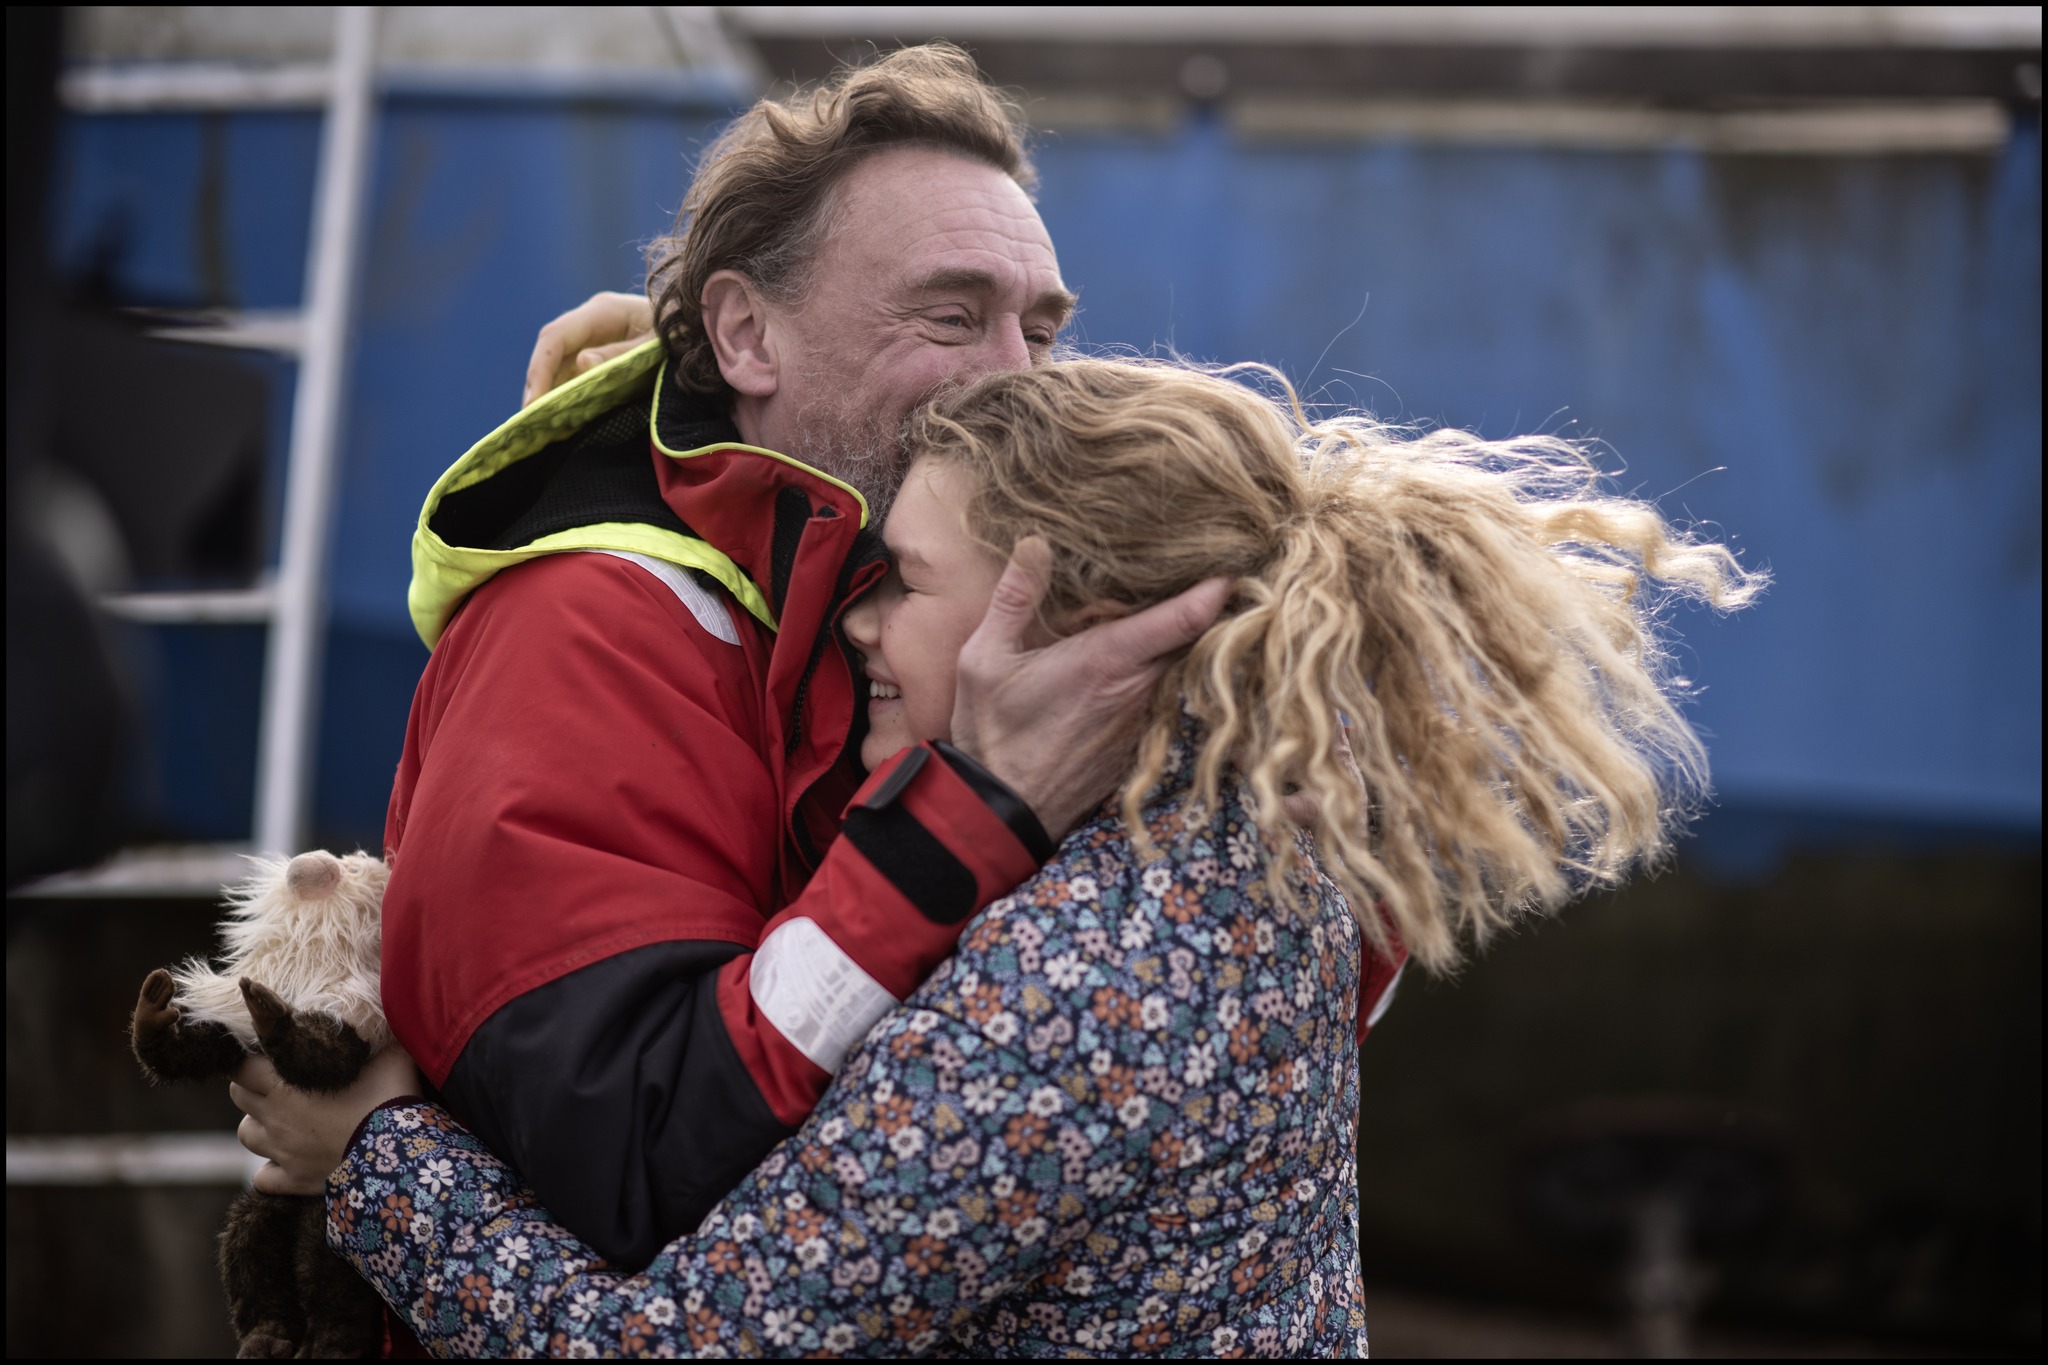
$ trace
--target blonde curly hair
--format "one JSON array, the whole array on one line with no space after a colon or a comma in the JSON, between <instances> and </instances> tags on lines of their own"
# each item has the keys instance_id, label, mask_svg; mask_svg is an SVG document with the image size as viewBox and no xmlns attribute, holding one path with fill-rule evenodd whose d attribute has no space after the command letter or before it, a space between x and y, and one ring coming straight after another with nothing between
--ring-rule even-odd
<instances>
[{"instance_id":1,"label":"blonde curly hair","mask_svg":"<svg viewBox=\"0 0 2048 1365\"><path fill-rule=\"evenodd\" d=\"M999 557L1031 534L1050 542L1054 568L1044 615L1054 625L1099 602L1139 609L1219 574L1234 583L1222 618L1163 677L1121 806L1142 845L1141 803L1160 780L1185 710L1197 721L1196 799L1213 808L1228 769L1241 774L1272 854L1268 887L1288 905L1294 829L1282 799L1296 788L1314 797L1313 837L1323 866L1351 899L1367 937L1384 951L1395 937L1428 968L1443 972L1519 913L1548 909L1658 858L1707 782L1705 750L1676 707L1685 685L1672 674L1658 619L1668 602L1691 597L1728 610L1750 601L1765 583L1722 546L1676 530L1648 503L1612 495L1586 448L1553 436L1490 441L1462 431L1401 429L1359 414L1312 421L1282 375L1255 365L1212 373L1160 362L1073 360L986 379L937 400L912 423L909 452L966 468L974 485L964 510L967 533ZM1365 801L1338 757L1340 712L1365 785Z\"/></svg>"}]
</instances>

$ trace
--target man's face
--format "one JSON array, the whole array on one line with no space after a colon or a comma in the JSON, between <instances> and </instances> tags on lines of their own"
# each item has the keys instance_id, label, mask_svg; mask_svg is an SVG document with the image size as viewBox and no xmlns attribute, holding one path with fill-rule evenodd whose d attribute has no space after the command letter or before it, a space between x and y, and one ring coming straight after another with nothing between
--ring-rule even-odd
<instances>
[{"instance_id":1,"label":"man's face","mask_svg":"<svg viewBox=\"0 0 2048 1365\"><path fill-rule=\"evenodd\" d=\"M762 442L805 459L861 490L878 522L904 476L900 430L909 413L944 387L1043 362L1075 302L1061 280L1050 236L1022 189L999 169L948 152L899 148L874 155L848 172L828 210L830 227L798 307L775 312L785 340L775 395L763 409Z\"/></svg>"}]
</instances>

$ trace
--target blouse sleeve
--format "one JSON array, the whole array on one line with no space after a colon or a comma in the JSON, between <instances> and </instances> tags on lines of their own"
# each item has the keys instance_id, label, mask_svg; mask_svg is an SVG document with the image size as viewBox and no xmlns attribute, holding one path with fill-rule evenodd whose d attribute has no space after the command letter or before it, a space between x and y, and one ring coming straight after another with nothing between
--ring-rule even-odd
<instances>
[{"instance_id":1,"label":"blouse sleeve","mask_svg":"<svg viewBox=\"0 0 2048 1365\"><path fill-rule=\"evenodd\" d=\"M1054 1085L1023 1051L999 1045L975 1022L972 998L939 991L936 1008L904 1008L878 1026L814 1115L710 1214L695 1233L670 1244L641 1275L618 1275L548 1217L508 1169L434 1104L391 1106L372 1115L329 1184L329 1238L436 1354L447 1356L653 1354L923 1353L978 1306L1027 1281L1059 1249L1089 1234L1091 1214L1135 1188L1164 1114L1162 1107L1120 1103L1066 1074Z\"/></svg>"}]
</instances>

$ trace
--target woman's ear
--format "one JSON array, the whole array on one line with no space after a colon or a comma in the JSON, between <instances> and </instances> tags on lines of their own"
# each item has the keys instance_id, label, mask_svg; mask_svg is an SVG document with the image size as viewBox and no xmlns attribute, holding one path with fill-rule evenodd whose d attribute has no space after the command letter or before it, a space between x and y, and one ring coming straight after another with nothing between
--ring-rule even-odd
<instances>
[{"instance_id":1,"label":"woman's ear","mask_svg":"<svg viewBox=\"0 0 2048 1365\"><path fill-rule=\"evenodd\" d=\"M721 270L707 280L701 296L702 323L725 381L741 396L763 400L773 395L779 385L779 334L755 285L738 271Z\"/></svg>"}]
</instances>

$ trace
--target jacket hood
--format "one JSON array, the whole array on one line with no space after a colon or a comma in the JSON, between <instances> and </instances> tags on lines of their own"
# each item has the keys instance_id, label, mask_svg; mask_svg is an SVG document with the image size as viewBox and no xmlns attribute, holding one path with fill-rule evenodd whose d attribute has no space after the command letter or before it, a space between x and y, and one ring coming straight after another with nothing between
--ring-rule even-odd
<instances>
[{"instance_id":1,"label":"jacket hood","mask_svg":"<svg viewBox=\"0 0 2048 1365\"><path fill-rule=\"evenodd\" d=\"M600 549L641 553L700 572L718 581L746 611L772 631L780 629L799 543L832 540L842 556L868 521L866 502L852 487L787 455L743 443L729 420L669 381L663 346L657 338L571 381L518 413L478 442L435 482L423 506L412 542L413 570L407 601L415 628L431 650L468 593L504 569L544 554ZM838 522L835 536L806 536L817 522Z\"/></svg>"}]
</instances>

